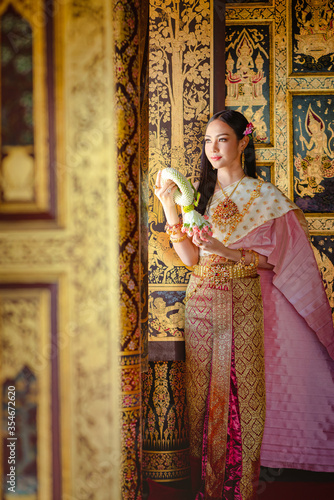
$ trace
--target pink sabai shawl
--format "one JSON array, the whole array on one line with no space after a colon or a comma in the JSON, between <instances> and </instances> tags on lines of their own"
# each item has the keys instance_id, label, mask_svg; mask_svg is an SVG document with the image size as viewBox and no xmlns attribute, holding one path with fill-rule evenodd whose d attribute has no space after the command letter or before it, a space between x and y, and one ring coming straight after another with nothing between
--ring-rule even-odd
<instances>
[{"instance_id":1,"label":"pink sabai shawl","mask_svg":"<svg viewBox=\"0 0 334 500\"><path fill-rule=\"evenodd\" d=\"M266 388L266 421L261 454L261 465L274 468L294 468L308 470L334 472L334 332L331 311L311 245L297 218L295 211L291 210L281 217L270 220L228 247L233 248L248 248L268 257L268 262L274 266L273 271L260 269L264 311Z\"/></svg>"}]
</instances>

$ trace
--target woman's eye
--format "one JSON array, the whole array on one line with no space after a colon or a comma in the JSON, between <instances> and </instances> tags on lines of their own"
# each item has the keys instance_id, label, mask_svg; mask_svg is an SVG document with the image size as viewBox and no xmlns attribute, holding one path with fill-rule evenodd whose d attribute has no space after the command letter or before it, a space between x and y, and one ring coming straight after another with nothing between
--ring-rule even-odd
<instances>
[{"instance_id":1,"label":"woman's eye","mask_svg":"<svg viewBox=\"0 0 334 500\"><path fill-rule=\"evenodd\" d=\"M220 138L219 141L221 142L225 142L226 140L226 138Z\"/></svg>"}]
</instances>

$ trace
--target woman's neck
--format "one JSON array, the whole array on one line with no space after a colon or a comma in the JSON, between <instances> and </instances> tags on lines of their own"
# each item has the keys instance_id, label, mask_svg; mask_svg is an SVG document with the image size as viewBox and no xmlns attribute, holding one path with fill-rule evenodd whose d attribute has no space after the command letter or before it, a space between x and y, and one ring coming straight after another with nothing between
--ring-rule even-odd
<instances>
[{"instance_id":1,"label":"woman's neck","mask_svg":"<svg viewBox=\"0 0 334 500\"><path fill-rule=\"evenodd\" d=\"M226 187L240 180L245 174L243 170L240 165L240 168L232 171L229 170L219 169L217 173L217 178L222 188Z\"/></svg>"}]
</instances>

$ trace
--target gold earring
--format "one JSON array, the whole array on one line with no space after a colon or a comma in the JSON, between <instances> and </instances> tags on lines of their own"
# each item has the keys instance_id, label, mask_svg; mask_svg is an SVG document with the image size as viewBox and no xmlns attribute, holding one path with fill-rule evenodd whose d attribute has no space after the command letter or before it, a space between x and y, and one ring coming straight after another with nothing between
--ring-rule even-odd
<instances>
[{"instance_id":1,"label":"gold earring","mask_svg":"<svg viewBox=\"0 0 334 500\"><path fill-rule=\"evenodd\" d=\"M242 168L244 171L245 165L245 163L244 150L242 150L241 158L242 160Z\"/></svg>"}]
</instances>

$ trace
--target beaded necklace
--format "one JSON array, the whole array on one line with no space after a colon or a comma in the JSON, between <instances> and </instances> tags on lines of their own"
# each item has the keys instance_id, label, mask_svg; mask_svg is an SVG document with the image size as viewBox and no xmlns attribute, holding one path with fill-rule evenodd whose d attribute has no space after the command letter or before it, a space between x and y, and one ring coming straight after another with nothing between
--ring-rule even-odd
<instances>
[{"instance_id":1,"label":"beaded necklace","mask_svg":"<svg viewBox=\"0 0 334 500\"><path fill-rule=\"evenodd\" d=\"M225 197L224 201L221 201L217 206L212 216L212 221L214 225L224 228L228 225L240 220L240 213L238 207L235 202L232 201L231 198L234 193L241 182L245 176L245 173L238 182L230 195L227 195L224 190L221 186L217 177L217 181L221 190Z\"/></svg>"},{"instance_id":2,"label":"beaded necklace","mask_svg":"<svg viewBox=\"0 0 334 500\"><path fill-rule=\"evenodd\" d=\"M214 211L212 217L213 224L219 227L219 228L223 233L227 229L226 226L229 226L229 229L224 238L225 239L221 242L225 245L232 234L238 225L242 220L248 211L253 202L255 198L259 197L260 195L261 188L264 182L263 180L260 180L257 186L253 191L250 196L249 200L243 207L241 214L237 206L237 213L233 214L229 219L225 216L225 219L223 223L220 223L219 217L223 210L221 207L218 212L218 206L225 202L220 202ZM236 187L238 186L242 179L241 178ZM233 194L236 188L235 188L230 196Z\"/></svg>"}]
</instances>

